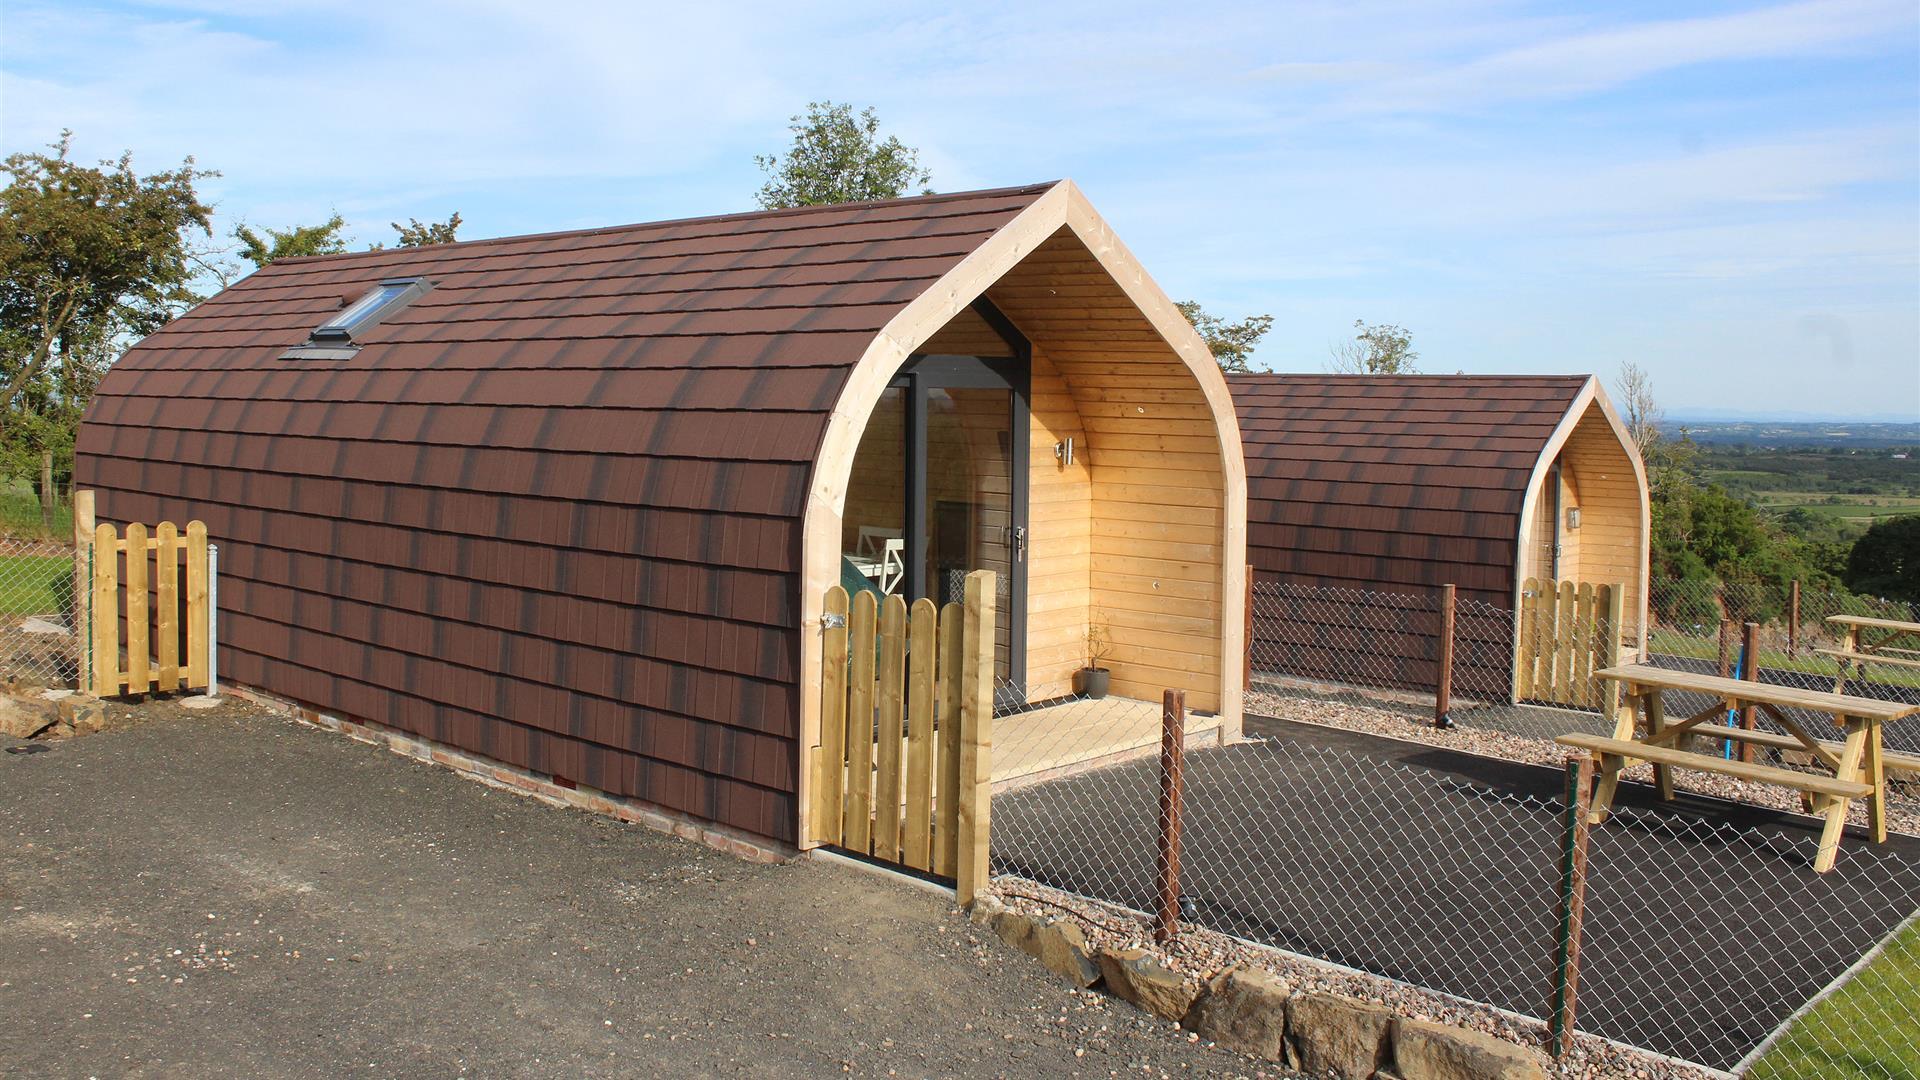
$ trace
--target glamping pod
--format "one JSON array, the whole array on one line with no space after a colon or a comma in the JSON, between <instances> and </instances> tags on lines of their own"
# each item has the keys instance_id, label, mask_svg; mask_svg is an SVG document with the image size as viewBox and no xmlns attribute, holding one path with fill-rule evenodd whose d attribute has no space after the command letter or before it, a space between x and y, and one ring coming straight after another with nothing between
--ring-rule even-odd
<instances>
[{"instance_id":1,"label":"glamping pod","mask_svg":"<svg viewBox=\"0 0 1920 1080\"><path fill-rule=\"evenodd\" d=\"M1012 741L1086 662L1089 628L1100 630L1115 701L1153 701L1174 688L1226 738L1237 733L1243 641L1245 472L1229 389L1201 340L1070 182L1027 187L279 261L242 280L139 343L104 378L78 438L78 483L96 489L102 522L202 519L221 548L221 675L321 713L383 727L754 840L797 846L808 832L807 753L819 743L822 600L832 586L946 602L974 569L999 574L994 666L1003 705L995 742Z\"/></svg>"},{"instance_id":2,"label":"glamping pod","mask_svg":"<svg viewBox=\"0 0 1920 1080\"><path fill-rule=\"evenodd\" d=\"M1263 643L1287 650L1289 673L1311 678L1351 668L1351 663L1315 665L1315 649L1374 649L1383 684L1431 691L1438 672L1431 630L1396 631L1408 618L1378 624L1360 611L1386 594L1430 594L1452 583L1460 599L1505 612L1522 608L1528 581L1623 586L1624 636L1643 645L1648 576L1649 508L1646 476L1639 454L1597 379L1591 376L1405 376L1250 374L1229 377L1244 442L1249 479L1248 554L1257 581L1295 587L1284 602L1256 601L1254 665L1260 668ZM1456 670L1456 683L1477 696L1505 696L1513 690L1514 641L1472 651L1473 670Z\"/></svg>"}]
</instances>

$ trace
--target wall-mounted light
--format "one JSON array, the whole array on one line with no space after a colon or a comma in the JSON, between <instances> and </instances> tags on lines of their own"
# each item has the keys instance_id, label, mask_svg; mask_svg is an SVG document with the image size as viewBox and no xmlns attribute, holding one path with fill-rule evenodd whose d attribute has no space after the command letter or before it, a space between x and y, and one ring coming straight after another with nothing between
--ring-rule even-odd
<instances>
[{"instance_id":1,"label":"wall-mounted light","mask_svg":"<svg viewBox=\"0 0 1920 1080\"><path fill-rule=\"evenodd\" d=\"M1569 531L1580 529L1581 515L1581 511L1579 507L1571 507L1566 510L1566 526Z\"/></svg>"},{"instance_id":2,"label":"wall-mounted light","mask_svg":"<svg viewBox=\"0 0 1920 1080\"><path fill-rule=\"evenodd\" d=\"M1054 451L1056 458L1062 467L1071 466L1074 459L1074 438L1068 437L1055 443Z\"/></svg>"}]
</instances>

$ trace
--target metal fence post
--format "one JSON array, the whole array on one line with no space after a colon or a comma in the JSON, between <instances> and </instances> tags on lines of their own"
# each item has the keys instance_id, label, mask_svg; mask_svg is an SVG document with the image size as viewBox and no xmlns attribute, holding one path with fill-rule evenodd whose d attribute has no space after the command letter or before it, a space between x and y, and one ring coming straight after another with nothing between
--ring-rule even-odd
<instances>
[{"instance_id":1,"label":"metal fence post","mask_svg":"<svg viewBox=\"0 0 1920 1080\"><path fill-rule=\"evenodd\" d=\"M1163 943L1171 941L1178 935L1180 884L1181 812L1183 797L1184 711L1184 690L1165 690L1163 696L1158 844L1157 857L1158 894L1153 930L1155 940Z\"/></svg>"},{"instance_id":2,"label":"metal fence post","mask_svg":"<svg viewBox=\"0 0 1920 1080\"><path fill-rule=\"evenodd\" d=\"M210 698L218 696L218 628L219 616L218 583L219 545L208 544L208 559L207 660L208 680L204 695Z\"/></svg>"},{"instance_id":3,"label":"metal fence post","mask_svg":"<svg viewBox=\"0 0 1920 1080\"><path fill-rule=\"evenodd\" d=\"M1566 762L1567 815L1563 832L1561 899L1561 929L1556 965L1557 977L1550 1021L1554 1055L1562 1058L1572 1050L1576 1019L1576 1004L1581 960L1580 953L1587 869L1593 762L1590 755L1569 756Z\"/></svg>"},{"instance_id":4,"label":"metal fence post","mask_svg":"<svg viewBox=\"0 0 1920 1080\"><path fill-rule=\"evenodd\" d=\"M1243 691L1250 691L1253 662L1252 656L1254 643L1255 613L1255 603L1256 595L1253 566L1249 564L1246 569L1245 610L1244 614L1243 671Z\"/></svg>"},{"instance_id":5,"label":"metal fence post","mask_svg":"<svg viewBox=\"0 0 1920 1080\"><path fill-rule=\"evenodd\" d=\"M1450 712L1455 640L1456 612L1456 587L1450 583L1441 587L1438 671L1436 689L1434 724L1436 728L1447 729L1453 727Z\"/></svg>"}]
</instances>

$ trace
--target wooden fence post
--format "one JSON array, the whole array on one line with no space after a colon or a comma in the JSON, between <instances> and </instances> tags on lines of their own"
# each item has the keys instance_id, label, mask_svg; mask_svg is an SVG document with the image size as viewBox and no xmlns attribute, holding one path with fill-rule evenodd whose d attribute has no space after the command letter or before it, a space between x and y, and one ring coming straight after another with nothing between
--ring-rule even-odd
<instances>
[{"instance_id":1,"label":"wooden fence post","mask_svg":"<svg viewBox=\"0 0 1920 1080\"><path fill-rule=\"evenodd\" d=\"M841 843L847 747L846 740L849 599L844 588L836 584L827 590L823 603L820 744L816 752L813 791L816 802L811 815L814 842L837 845Z\"/></svg>"},{"instance_id":2,"label":"wooden fence post","mask_svg":"<svg viewBox=\"0 0 1920 1080\"><path fill-rule=\"evenodd\" d=\"M1723 617L1720 622L1718 642L1719 648L1719 654L1718 673L1720 677L1727 677L1731 674L1732 634L1732 620Z\"/></svg>"},{"instance_id":3,"label":"wooden fence post","mask_svg":"<svg viewBox=\"0 0 1920 1080\"><path fill-rule=\"evenodd\" d=\"M1440 603L1439 652L1434 721L1435 728L1446 729L1453 726L1450 713L1454 658L1456 614L1456 589L1453 583L1442 585Z\"/></svg>"},{"instance_id":4,"label":"wooden fence post","mask_svg":"<svg viewBox=\"0 0 1920 1080\"><path fill-rule=\"evenodd\" d=\"M1788 642L1787 654L1790 660L1797 658L1799 632L1801 619L1801 582L1796 578L1791 583L1789 603Z\"/></svg>"},{"instance_id":5,"label":"wooden fence post","mask_svg":"<svg viewBox=\"0 0 1920 1080\"><path fill-rule=\"evenodd\" d=\"M92 641L93 621L92 617L94 534L96 527L96 495L92 489L74 491L73 500L73 520L75 547L73 585L73 611L70 619L77 663L76 676L78 690L98 696L99 690L95 683Z\"/></svg>"},{"instance_id":6,"label":"wooden fence post","mask_svg":"<svg viewBox=\"0 0 1920 1080\"><path fill-rule=\"evenodd\" d=\"M959 841L955 874L957 903L963 908L971 905L989 878L992 721L993 713L996 574L991 570L975 570L965 579L961 711Z\"/></svg>"},{"instance_id":7,"label":"wooden fence post","mask_svg":"<svg viewBox=\"0 0 1920 1080\"><path fill-rule=\"evenodd\" d=\"M1621 582L1608 585L1604 647L1604 657L1606 668L1618 667L1621 660L1621 640L1624 623L1625 586ZM1622 689L1619 680L1609 679L1605 682L1602 705L1604 716L1618 724Z\"/></svg>"},{"instance_id":8,"label":"wooden fence post","mask_svg":"<svg viewBox=\"0 0 1920 1080\"><path fill-rule=\"evenodd\" d=\"M1184 728L1185 720L1184 691L1170 689L1163 692L1163 702L1157 860L1157 902L1153 930L1155 940L1165 944L1178 936L1180 886L1181 820L1183 797Z\"/></svg>"},{"instance_id":9,"label":"wooden fence post","mask_svg":"<svg viewBox=\"0 0 1920 1080\"><path fill-rule=\"evenodd\" d=\"M1758 623L1747 622L1743 625L1741 678L1746 681L1759 681ZM1757 706L1749 703L1740 710L1740 724L1743 729L1749 731L1755 730L1757 725ZM1740 761L1752 763L1755 755L1755 745L1751 742L1742 740L1739 751Z\"/></svg>"},{"instance_id":10,"label":"wooden fence post","mask_svg":"<svg viewBox=\"0 0 1920 1080\"><path fill-rule=\"evenodd\" d=\"M1252 656L1254 643L1256 593L1253 567L1250 563L1246 568L1246 574L1243 657L1243 691L1250 691L1253 662Z\"/></svg>"},{"instance_id":11,"label":"wooden fence post","mask_svg":"<svg viewBox=\"0 0 1920 1080\"><path fill-rule=\"evenodd\" d=\"M1593 766L1591 755L1568 756L1566 770L1567 817L1563 833L1561 908L1561 929L1557 960L1557 977L1550 1023L1555 1057L1564 1057L1571 1051L1574 1037L1587 864Z\"/></svg>"}]
</instances>

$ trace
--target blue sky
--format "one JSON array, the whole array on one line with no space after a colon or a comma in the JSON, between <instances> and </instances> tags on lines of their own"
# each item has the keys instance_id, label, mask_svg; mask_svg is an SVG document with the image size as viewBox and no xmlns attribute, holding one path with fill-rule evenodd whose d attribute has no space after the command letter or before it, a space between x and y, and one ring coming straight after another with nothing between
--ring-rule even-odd
<instances>
[{"instance_id":1,"label":"blue sky","mask_svg":"<svg viewBox=\"0 0 1920 1080\"><path fill-rule=\"evenodd\" d=\"M946 5L462 3L7 0L0 14L0 150L35 148L69 126L87 157L133 150L138 165L159 169L189 154L224 175L209 185L223 228L319 221L338 208L361 241L392 239L387 221L462 213L469 238L750 209L759 178L751 157L784 145L788 117L816 98L876 106L887 129L922 149L940 191L1073 177L1169 292L1230 316L1268 311L1277 322L1255 363L1281 370L1320 370L1355 318L1409 327L1426 371L1614 373L1624 359L1646 366L1667 409L1920 420L1920 9L1911 0L1582 6L1471 2L1312 4L1006 4Z\"/></svg>"}]
</instances>

